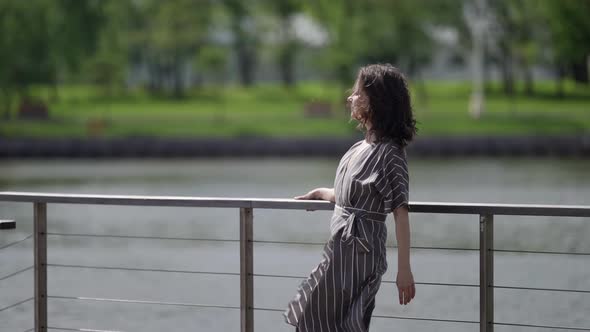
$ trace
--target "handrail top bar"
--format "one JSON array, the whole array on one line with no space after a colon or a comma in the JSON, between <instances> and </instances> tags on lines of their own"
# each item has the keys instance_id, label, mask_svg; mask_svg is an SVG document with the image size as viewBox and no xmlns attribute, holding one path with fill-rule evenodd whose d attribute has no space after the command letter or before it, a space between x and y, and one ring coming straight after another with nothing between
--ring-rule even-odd
<instances>
[{"instance_id":1,"label":"handrail top bar","mask_svg":"<svg viewBox=\"0 0 590 332\"><path fill-rule=\"evenodd\" d=\"M242 208L285 209L310 210L333 210L334 203L318 200L301 200L278 198L245 198L223 197L162 196L124 195L110 195L58 193L13 192L5 191L0 191L0 201L11 202L29 202L67 204L90 204L113 205L144 206L197 207ZM522 204L468 203L436 202L410 202L410 212L429 213L462 214L526 215L537 216L590 217L590 205L556 205Z\"/></svg>"}]
</instances>

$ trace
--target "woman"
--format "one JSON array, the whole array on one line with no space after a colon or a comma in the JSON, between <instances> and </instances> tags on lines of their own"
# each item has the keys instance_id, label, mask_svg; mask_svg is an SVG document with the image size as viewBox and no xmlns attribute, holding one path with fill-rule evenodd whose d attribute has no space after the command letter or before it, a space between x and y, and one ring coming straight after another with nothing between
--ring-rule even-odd
<instances>
[{"instance_id":1,"label":"woman","mask_svg":"<svg viewBox=\"0 0 590 332\"><path fill-rule=\"evenodd\" d=\"M300 284L294 297L283 314L286 322L296 327L296 331L305 332L328 331L368 331L371 317L375 304L375 297L387 267L385 246L387 231L384 222L389 212L394 214L398 252L398 268L396 280L400 304L407 305L416 294L409 258L410 234L408 211L409 179L406 160L405 147L413 138L416 132L407 82L402 73L396 68L388 64L374 64L360 68L351 94L347 99L347 106L351 111L351 118L359 122L357 128L365 133L365 138L351 146L341 159L336 172L334 188L317 188L294 199L327 200L336 203L330 226L331 237L324 247L323 260L312 271L309 277Z\"/></svg>"}]
</instances>

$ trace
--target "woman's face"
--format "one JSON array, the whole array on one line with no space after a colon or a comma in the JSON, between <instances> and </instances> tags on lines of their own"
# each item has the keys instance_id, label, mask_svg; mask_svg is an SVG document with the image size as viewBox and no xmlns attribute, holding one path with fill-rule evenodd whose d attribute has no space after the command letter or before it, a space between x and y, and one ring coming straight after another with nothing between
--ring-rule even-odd
<instances>
[{"instance_id":1,"label":"woman's face","mask_svg":"<svg viewBox=\"0 0 590 332\"><path fill-rule=\"evenodd\" d=\"M362 96L362 92L360 88L360 84L357 79L352 89L350 94L347 98L347 106L351 112L351 118L361 122L362 117L361 112L362 112L359 101Z\"/></svg>"}]
</instances>

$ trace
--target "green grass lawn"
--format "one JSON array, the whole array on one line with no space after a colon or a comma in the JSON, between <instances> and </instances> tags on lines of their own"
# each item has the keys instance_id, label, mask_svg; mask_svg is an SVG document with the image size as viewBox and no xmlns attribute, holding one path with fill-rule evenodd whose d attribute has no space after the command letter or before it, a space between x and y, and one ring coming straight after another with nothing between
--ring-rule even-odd
<instances>
[{"instance_id":1,"label":"green grass lawn","mask_svg":"<svg viewBox=\"0 0 590 332\"><path fill-rule=\"evenodd\" d=\"M14 119L0 123L0 135L6 137L85 137L89 135L89 122L103 120L104 126L99 135L107 137L140 136L180 137L195 136L237 137L242 136L348 136L354 133L355 121L349 122L349 115L342 103L346 92L336 85L317 82L304 82L291 89L286 89L279 85L259 85L251 88L231 87L205 87L189 92L185 98L177 100L150 96L141 91L133 91L115 96L107 96L97 88L85 86L61 86L57 101L49 103L50 121L28 121ZM571 81L566 84L567 97L563 99L553 98L554 82L539 82L536 86L537 96L527 97L520 93L514 98L505 97L496 83L492 85L486 99L486 113L478 120L471 119L467 111L470 89L469 82L452 82L428 81L421 90L413 85L414 108L420 136L443 135L464 135L573 134L590 133L590 86L575 85ZM328 101L332 103L332 116L328 118L305 117L304 110L305 104L313 101ZM32 92L38 96L48 96L48 88L36 87Z\"/></svg>"}]
</instances>

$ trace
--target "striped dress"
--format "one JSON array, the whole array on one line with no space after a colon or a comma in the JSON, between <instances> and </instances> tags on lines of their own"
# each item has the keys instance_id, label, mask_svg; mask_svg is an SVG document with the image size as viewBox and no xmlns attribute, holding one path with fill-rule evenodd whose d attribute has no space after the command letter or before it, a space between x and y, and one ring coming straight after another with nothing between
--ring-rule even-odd
<instances>
[{"instance_id":1,"label":"striped dress","mask_svg":"<svg viewBox=\"0 0 590 332\"><path fill-rule=\"evenodd\" d=\"M387 236L385 221L387 215L401 205L408 203L409 187L409 179L405 151L390 140L378 142L368 142L364 140L355 143L343 156L337 168L334 186L335 206L330 225L330 237L323 249L323 259L311 272L310 276L301 282L294 297L289 302L283 314L286 323L296 326L296 332L335 332L348 331L355 332L368 331L371 317L375 304L375 297L381 282L381 277L387 269L385 241Z\"/></svg>"}]
</instances>

